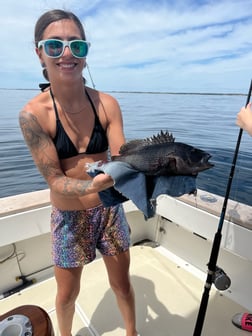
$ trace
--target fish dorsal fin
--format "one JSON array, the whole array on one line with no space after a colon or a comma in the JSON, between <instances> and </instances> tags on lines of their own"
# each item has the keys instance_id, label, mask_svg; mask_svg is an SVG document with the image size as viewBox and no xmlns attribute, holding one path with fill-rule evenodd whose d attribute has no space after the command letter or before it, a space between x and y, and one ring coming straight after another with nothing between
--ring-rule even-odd
<instances>
[{"instance_id":1,"label":"fish dorsal fin","mask_svg":"<svg viewBox=\"0 0 252 336\"><path fill-rule=\"evenodd\" d=\"M153 135L152 137L144 139L138 139L132 140L128 142L121 146L119 153L120 155L127 154L125 153L130 154L130 152L135 152L147 146L155 145L157 144L172 143L176 140L175 139L172 134L167 131L163 133L162 129L157 135Z\"/></svg>"},{"instance_id":2,"label":"fish dorsal fin","mask_svg":"<svg viewBox=\"0 0 252 336\"><path fill-rule=\"evenodd\" d=\"M167 132L169 131L164 132L161 130L157 135L153 135L153 136L144 140L146 143L146 145L157 144L169 143L173 143L175 140L175 139L172 134L172 133Z\"/></svg>"}]
</instances>

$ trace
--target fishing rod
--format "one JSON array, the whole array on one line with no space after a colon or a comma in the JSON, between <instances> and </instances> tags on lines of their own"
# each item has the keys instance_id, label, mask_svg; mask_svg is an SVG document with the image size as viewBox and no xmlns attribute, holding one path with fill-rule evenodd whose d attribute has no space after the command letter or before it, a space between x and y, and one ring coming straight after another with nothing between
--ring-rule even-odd
<instances>
[{"instance_id":1,"label":"fishing rod","mask_svg":"<svg viewBox=\"0 0 252 336\"><path fill-rule=\"evenodd\" d=\"M203 326L206 312L208 303L210 289L214 279L214 275L216 271L218 257L222 235L222 229L226 211L228 201L236 164L238 154L241 140L243 131L241 127L240 129L233 158L232 164L228 181L226 191L217 231L215 235L208 265L208 271L203 293L197 318L194 331L193 336L200 336ZM252 79L250 85L247 97L246 107L250 101L251 94L252 88Z\"/></svg>"}]
</instances>

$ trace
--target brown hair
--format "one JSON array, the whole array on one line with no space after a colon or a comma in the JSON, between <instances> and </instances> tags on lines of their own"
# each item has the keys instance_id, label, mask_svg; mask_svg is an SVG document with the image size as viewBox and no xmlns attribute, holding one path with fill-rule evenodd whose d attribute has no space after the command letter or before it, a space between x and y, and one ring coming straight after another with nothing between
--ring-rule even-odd
<instances>
[{"instance_id":1,"label":"brown hair","mask_svg":"<svg viewBox=\"0 0 252 336\"><path fill-rule=\"evenodd\" d=\"M38 42L43 39L43 35L45 30L48 26L49 25L54 22L66 19L71 20L76 24L80 31L81 37L84 40L86 40L85 32L83 26L81 22L77 16L71 12L66 11L59 9L55 9L44 13L38 20L35 26L34 34L35 46L38 47ZM43 68L43 74L45 78L49 81L49 80L46 68Z\"/></svg>"}]
</instances>

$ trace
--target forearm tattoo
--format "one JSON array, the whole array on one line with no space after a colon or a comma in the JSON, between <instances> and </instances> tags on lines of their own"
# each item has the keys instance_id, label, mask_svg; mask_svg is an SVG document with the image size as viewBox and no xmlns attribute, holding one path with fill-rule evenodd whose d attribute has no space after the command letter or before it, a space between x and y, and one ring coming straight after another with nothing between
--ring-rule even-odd
<instances>
[{"instance_id":1,"label":"forearm tattoo","mask_svg":"<svg viewBox=\"0 0 252 336\"><path fill-rule=\"evenodd\" d=\"M90 188L92 184L92 180L84 180L70 179L66 177L64 179L63 185L63 189L62 193L66 196L79 196L87 194L87 193Z\"/></svg>"}]
</instances>

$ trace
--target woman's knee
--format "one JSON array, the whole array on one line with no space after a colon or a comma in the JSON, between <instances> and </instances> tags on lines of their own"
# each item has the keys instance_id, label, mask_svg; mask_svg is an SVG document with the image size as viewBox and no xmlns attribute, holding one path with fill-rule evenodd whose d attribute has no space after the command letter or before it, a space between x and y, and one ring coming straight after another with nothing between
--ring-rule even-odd
<instances>
[{"instance_id":1,"label":"woman's knee","mask_svg":"<svg viewBox=\"0 0 252 336\"><path fill-rule=\"evenodd\" d=\"M79 287L74 287L58 286L57 289L57 294L56 296L58 304L63 305L70 305L74 303L79 293Z\"/></svg>"},{"instance_id":2,"label":"woman's knee","mask_svg":"<svg viewBox=\"0 0 252 336\"><path fill-rule=\"evenodd\" d=\"M123 281L115 282L110 282L110 284L111 288L116 295L126 299L131 295L132 287L131 289L131 284L129 280L130 279L124 279Z\"/></svg>"},{"instance_id":3,"label":"woman's knee","mask_svg":"<svg viewBox=\"0 0 252 336\"><path fill-rule=\"evenodd\" d=\"M76 299L79 293L80 289L80 280L81 270L80 268L77 272L77 269L61 270L57 269L55 273L57 285L57 302L63 305L65 305L72 304Z\"/></svg>"}]
</instances>

